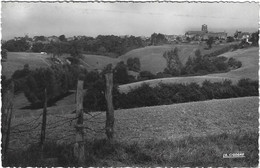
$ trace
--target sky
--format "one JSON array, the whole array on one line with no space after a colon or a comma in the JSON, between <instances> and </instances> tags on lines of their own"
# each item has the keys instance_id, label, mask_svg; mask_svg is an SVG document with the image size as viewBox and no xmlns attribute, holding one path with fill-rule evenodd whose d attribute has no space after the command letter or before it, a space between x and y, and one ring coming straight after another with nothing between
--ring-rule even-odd
<instances>
[{"instance_id":1,"label":"sky","mask_svg":"<svg viewBox=\"0 0 260 168\"><path fill-rule=\"evenodd\" d=\"M189 30L201 30L201 24L208 24L208 31L224 31L229 34L233 34L237 30L253 32L258 30L259 14L259 7L257 3L56 3L42 3L2 2L1 17L2 35L2 39L7 40L15 37L19 37L27 35L31 37L38 35L50 36L54 35L58 36L63 34L67 37L82 35L95 37L98 35L122 35L149 36L153 33L174 34L178 35L183 34Z\"/></svg>"}]
</instances>

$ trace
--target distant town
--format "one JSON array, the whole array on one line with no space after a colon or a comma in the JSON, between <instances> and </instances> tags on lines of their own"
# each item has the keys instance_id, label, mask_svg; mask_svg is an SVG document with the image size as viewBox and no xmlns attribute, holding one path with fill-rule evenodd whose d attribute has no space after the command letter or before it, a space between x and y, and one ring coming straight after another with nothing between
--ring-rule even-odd
<instances>
[{"instance_id":1,"label":"distant town","mask_svg":"<svg viewBox=\"0 0 260 168\"><path fill-rule=\"evenodd\" d=\"M125 35L117 36L122 39L129 38L137 38L141 40L144 45L157 45L164 44L189 43L194 44L194 43L198 44L206 41L213 37L214 43L230 42L243 40L250 44L250 38L252 37L252 33L247 32L243 32L238 30L232 35L228 36L227 32L216 32L210 31L210 28L205 24L201 25L201 30L193 31L188 31L183 35L169 35L165 34L157 33L152 34L151 37L142 36L136 37L129 35ZM3 47L9 51L19 51L22 49L15 49L15 47L20 45L8 45L12 41L14 42L23 41L27 43L27 47L26 51L40 52L40 51L45 52L47 47L43 47L39 50L39 43L43 46L52 42L54 43L61 42L71 42L77 40L89 40L94 39L93 37L81 36L66 37L65 35L55 36L56 35L46 37L42 35L40 36L29 37L27 34L25 37L16 37L11 40L2 40ZM157 35L161 36L161 40L157 41L158 42L153 41L153 37L157 36ZM110 35L115 37L115 35ZM96 38L101 36L101 35ZM110 36L105 36L108 37Z\"/></svg>"}]
</instances>

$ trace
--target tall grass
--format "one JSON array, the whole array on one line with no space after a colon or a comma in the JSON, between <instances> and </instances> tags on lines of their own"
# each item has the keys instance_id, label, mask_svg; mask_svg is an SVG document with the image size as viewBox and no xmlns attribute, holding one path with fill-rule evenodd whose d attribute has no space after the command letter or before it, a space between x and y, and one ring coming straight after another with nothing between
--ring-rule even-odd
<instances>
[{"instance_id":1,"label":"tall grass","mask_svg":"<svg viewBox=\"0 0 260 168\"><path fill-rule=\"evenodd\" d=\"M175 141L167 140L148 140L142 143L141 142L127 143L116 141L109 143L104 139L91 141L86 141L86 155L85 166L226 166L238 166L249 167L258 165L258 133L241 133L229 134L225 133L218 135L214 135L202 137L193 137L189 136L183 139ZM57 158L57 161L52 163L48 163L49 165L39 159L39 151L37 145L33 145L25 151L21 151L9 152L8 156L9 160L2 166L77 166L72 153L72 145L58 145L54 143L47 143L44 151L45 157ZM244 158L235 158L231 159L223 158L223 154L240 152L244 152L245 156Z\"/></svg>"}]
</instances>

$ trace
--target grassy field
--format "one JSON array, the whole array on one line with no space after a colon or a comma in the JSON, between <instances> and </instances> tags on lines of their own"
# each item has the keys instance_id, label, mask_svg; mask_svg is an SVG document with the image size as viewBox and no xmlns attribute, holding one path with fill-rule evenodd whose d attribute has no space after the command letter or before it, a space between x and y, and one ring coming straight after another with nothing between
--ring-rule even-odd
<instances>
[{"instance_id":1,"label":"grassy field","mask_svg":"<svg viewBox=\"0 0 260 168\"><path fill-rule=\"evenodd\" d=\"M133 89L140 86L141 84L146 83L152 86L156 86L160 83L188 83L195 82L200 84L205 80L209 80L215 82L222 81L225 79L232 80L235 84L239 79L244 78L249 78L254 80L258 80L258 58L259 60L258 52L258 48L254 47L253 48L245 49L240 49L236 51L230 52L228 52L222 55L223 56L236 58L242 62L242 67L238 69L234 70L232 70L226 73L212 74L201 76L179 77L166 78L156 79L138 82L123 85L119 86L120 91L125 93L129 91L131 89Z\"/></svg>"},{"instance_id":2,"label":"grassy field","mask_svg":"<svg viewBox=\"0 0 260 168\"><path fill-rule=\"evenodd\" d=\"M170 165L174 163L189 166L197 166L217 164L233 166L248 166L253 152L249 150L257 150L257 144L243 140L251 137L258 133L258 107L259 97L247 97L241 98L215 100L169 105L149 107L115 111L115 137L117 145L115 145L116 151L107 155L97 156L104 152L103 150L108 150L102 139L105 138L104 128L105 124L105 112L97 112L84 115L86 130L86 139L91 143L97 143L96 145L90 144L88 146L95 149L90 149L89 153L93 152L88 159L93 159L96 161L95 165L103 164L103 166L138 165ZM71 110L66 107L59 109L61 107L52 107L48 109L48 122L46 134L47 142L55 142L58 144L72 144L75 140L75 131L73 118L76 114L70 114ZM22 148L39 141L41 120L40 113L35 111L38 115L12 119L12 126L10 144L11 149L16 151ZM223 160L222 155L229 152L236 152L241 151L246 152L247 160L237 160L227 161ZM148 158L131 158L137 155L143 156L142 154L148 155ZM180 159L181 156L187 159ZM96 156L102 158L92 158ZM63 114L59 113L64 110ZM246 146L247 144L251 147Z\"/></svg>"},{"instance_id":3,"label":"grassy field","mask_svg":"<svg viewBox=\"0 0 260 168\"><path fill-rule=\"evenodd\" d=\"M173 45L152 46L149 46L133 50L119 57L119 59L126 62L127 59L132 57L132 58L136 57L140 59L141 65L141 70L144 71L144 70L149 71L153 73L162 72L166 66L166 61L164 57L163 59L163 53L167 51L172 50L176 47L179 49L179 56L180 60L184 65L190 56L192 57L195 55L195 51L199 48L201 52L204 56L204 54L208 54L224 47L230 44L217 45L213 45L212 49L211 50L207 50L204 48L208 47L204 44L199 44L201 45L195 44L194 45L188 44L175 44Z\"/></svg>"},{"instance_id":4,"label":"grassy field","mask_svg":"<svg viewBox=\"0 0 260 168\"><path fill-rule=\"evenodd\" d=\"M201 102L185 103L172 105L168 105L149 107L131 109L117 110L115 112L115 137L121 141L136 141L141 142L149 139L170 140L174 140L182 138L186 136L207 136L212 134L229 133L243 130L250 131L258 131L258 97L247 97L245 98L237 98L231 99L213 100ZM48 127L52 127L62 121L68 119L68 120L75 116L75 114L70 114L75 107L76 106L71 105L48 108L48 119L50 123ZM96 116L90 119L90 115L86 115L85 120L89 119L88 125L91 129L100 130L105 126L105 112L96 112L90 114ZM31 110L31 113L34 112L34 116L25 116L21 118L14 118L12 126L24 123L28 123L29 128L34 127L33 125L41 121L36 119L43 110ZM72 133L68 130L74 130L73 126L68 123L62 125L56 129L48 130L47 133L49 138L53 139L66 136L67 133ZM25 138L36 139L37 141L37 134L33 134L32 137L28 137L21 134L21 137L15 134L15 139L21 143L27 143L31 140ZM101 132L93 132L86 137L90 138L104 138L105 134L102 130Z\"/></svg>"},{"instance_id":5,"label":"grassy field","mask_svg":"<svg viewBox=\"0 0 260 168\"><path fill-rule=\"evenodd\" d=\"M48 67L49 65L49 64L46 60L47 56L48 57L50 56L39 54L41 53L35 53L17 52L8 52L8 58L6 62L3 62L1 63L2 67L2 74L7 76L8 78L12 76L13 73L17 70L23 69L23 68L25 64L29 64L30 68L33 69L41 67Z\"/></svg>"},{"instance_id":6,"label":"grassy field","mask_svg":"<svg viewBox=\"0 0 260 168\"><path fill-rule=\"evenodd\" d=\"M90 69L98 69L102 70L105 66L111 63L112 64L115 66L119 61L119 60L115 58L111 58L106 56L94 55L88 55L84 54L83 56L83 60L86 66Z\"/></svg>"},{"instance_id":7,"label":"grassy field","mask_svg":"<svg viewBox=\"0 0 260 168\"><path fill-rule=\"evenodd\" d=\"M93 55L83 54L83 58L82 65L90 70L97 69L101 70L107 65L111 63L115 66L119 61L123 61L126 63L127 59L131 57L139 57L141 64L141 70L147 70L153 73L162 72L166 66L166 62L162 55L166 51L173 50L176 46L179 50L179 56L182 63L184 64L187 60L189 56L194 56L196 49L200 49L202 54L207 54L216 50L218 50L226 46L228 44L218 45L213 45L213 48L210 50L205 50L206 46L205 44L196 45L186 44L177 44L175 45L149 46L133 50L117 58L111 58L107 56ZM10 77L17 70L23 68L24 64L29 64L32 69L39 67L46 67L50 64L46 58L51 57L48 55L43 55L39 53L14 52L13 52L8 52L8 58L7 62L2 62L2 74Z\"/></svg>"}]
</instances>

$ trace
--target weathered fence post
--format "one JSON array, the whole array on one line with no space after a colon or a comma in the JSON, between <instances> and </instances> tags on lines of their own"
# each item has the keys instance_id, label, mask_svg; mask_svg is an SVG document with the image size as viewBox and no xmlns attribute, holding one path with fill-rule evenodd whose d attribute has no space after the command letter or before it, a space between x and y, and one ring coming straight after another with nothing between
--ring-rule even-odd
<instances>
[{"instance_id":1,"label":"weathered fence post","mask_svg":"<svg viewBox=\"0 0 260 168\"><path fill-rule=\"evenodd\" d=\"M46 129L47 112L47 90L45 87L44 94L44 105L43 110L42 125L41 131L40 142L41 158L42 160L43 158L43 151L45 139Z\"/></svg>"},{"instance_id":2,"label":"weathered fence post","mask_svg":"<svg viewBox=\"0 0 260 168\"><path fill-rule=\"evenodd\" d=\"M112 97L113 81L113 74L110 70L109 72L105 74L106 82L106 89L105 96L107 104L106 119L106 134L109 141L113 140L114 128L114 110Z\"/></svg>"},{"instance_id":3,"label":"weathered fence post","mask_svg":"<svg viewBox=\"0 0 260 168\"><path fill-rule=\"evenodd\" d=\"M2 105L2 139L3 157L3 161L5 161L7 157L7 152L9 145L10 131L12 115L13 106L14 94L14 84L12 81L11 84L9 86L7 91L1 96L3 96Z\"/></svg>"},{"instance_id":4,"label":"weathered fence post","mask_svg":"<svg viewBox=\"0 0 260 168\"><path fill-rule=\"evenodd\" d=\"M76 112L77 122L75 127L76 129L76 142L74 146L74 155L77 160L79 165L83 165L85 160L85 156L84 147L85 147L84 140L84 130L83 119L84 121L83 114L83 100L84 96L83 85L83 77L80 77L77 84L76 101Z\"/></svg>"}]
</instances>

